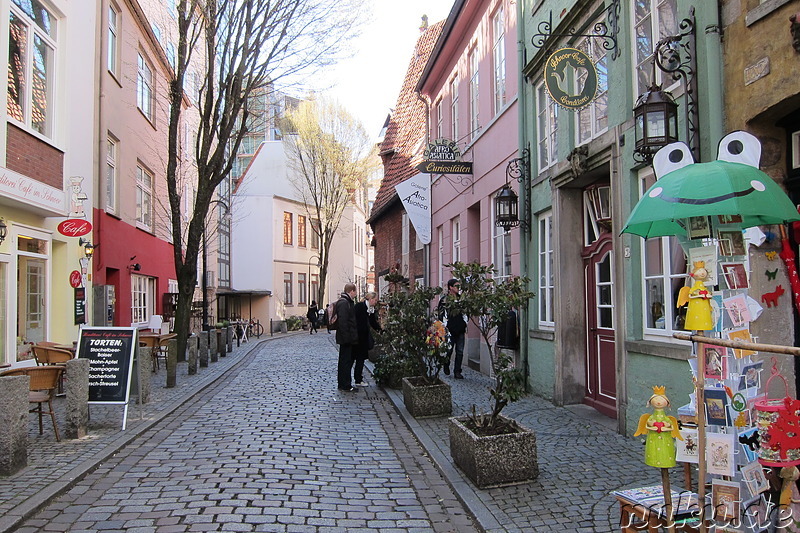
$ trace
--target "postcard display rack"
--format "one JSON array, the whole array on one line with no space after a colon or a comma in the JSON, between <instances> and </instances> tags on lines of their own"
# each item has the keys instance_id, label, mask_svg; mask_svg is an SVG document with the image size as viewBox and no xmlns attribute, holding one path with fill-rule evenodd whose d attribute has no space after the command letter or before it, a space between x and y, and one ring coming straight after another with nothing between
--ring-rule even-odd
<instances>
[{"instance_id":1,"label":"postcard display rack","mask_svg":"<svg viewBox=\"0 0 800 533\"><path fill-rule=\"evenodd\" d=\"M712 216L691 225L690 238L681 242L687 253L689 270L701 260L710 276L705 285L712 294L711 304L713 329L693 335L676 333L674 337L692 341L692 356L688 362L696 388L688 403L677 410L683 440L677 440L677 461L698 464L698 477L707 483L698 483L698 499L705 502L705 523L698 524L700 531L733 532L758 532L781 525L788 515L765 495L770 488L767 473L773 467L777 478L781 467L800 465L800 450L791 450L788 456L776 448L788 448L787 442L777 444L775 449L764 447L771 434L790 428L796 420L800 426L800 404L791 404L785 380L778 372L776 359L769 353L778 353L800 356L800 348L755 343L749 326L772 307L791 305L791 295L778 301L783 292L775 271L784 269L774 245L761 246L771 240L757 227L742 231L735 216ZM751 294L752 277L759 275L750 268L750 259L757 254L765 254L771 268L760 274L775 290L761 294Z\"/></svg>"}]
</instances>

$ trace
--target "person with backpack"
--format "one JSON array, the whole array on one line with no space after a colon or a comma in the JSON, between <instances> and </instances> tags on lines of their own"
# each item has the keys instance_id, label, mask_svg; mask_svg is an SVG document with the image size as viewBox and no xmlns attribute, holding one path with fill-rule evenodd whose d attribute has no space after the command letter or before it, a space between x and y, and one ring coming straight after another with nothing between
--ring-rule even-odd
<instances>
[{"instance_id":1,"label":"person with backpack","mask_svg":"<svg viewBox=\"0 0 800 533\"><path fill-rule=\"evenodd\" d=\"M369 355L369 350L373 348L375 341L373 336L370 330L382 331L382 327L378 321L375 310L378 299L377 292L369 292L364 296L364 300L354 305L358 336L358 342L355 346L354 353L354 377L355 385L360 386L366 386L368 385L364 379L364 364Z\"/></svg>"},{"instance_id":2,"label":"person with backpack","mask_svg":"<svg viewBox=\"0 0 800 533\"><path fill-rule=\"evenodd\" d=\"M310 305L306 316L309 321L309 328L310 334L317 332L318 326L318 321L319 317L317 304L315 300L312 300L311 305Z\"/></svg>"},{"instance_id":3,"label":"person with backpack","mask_svg":"<svg viewBox=\"0 0 800 533\"><path fill-rule=\"evenodd\" d=\"M453 350L455 350L455 359L453 367L453 374L455 379L463 379L462 368L465 340L465 336L467 328L467 316L458 308L458 299L460 288L460 284L457 279L453 278L447 282L447 293L440 298L437 308L437 313L438 317L445 325L450 337L450 347L448 353L448 364L442 369L446 375L450 375L450 362L452 358Z\"/></svg>"},{"instance_id":4,"label":"person with backpack","mask_svg":"<svg viewBox=\"0 0 800 533\"><path fill-rule=\"evenodd\" d=\"M333 306L332 312L328 322L328 328L336 331L336 341L339 346L339 356L337 374L338 390L352 392L359 390L352 385L351 376L354 360L354 349L358 342L358 335L354 300L357 294L355 284L347 283L340 298Z\"/></svg>"}]
</instances>

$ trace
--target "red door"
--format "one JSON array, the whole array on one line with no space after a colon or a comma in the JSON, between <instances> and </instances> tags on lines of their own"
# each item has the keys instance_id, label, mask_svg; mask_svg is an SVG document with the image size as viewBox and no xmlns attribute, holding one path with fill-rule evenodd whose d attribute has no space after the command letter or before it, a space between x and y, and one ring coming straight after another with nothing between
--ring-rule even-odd
<instances>
[{"instance_id":1,"label":"red door","mask_svg":"<svg viewBox=\"0 0 800 533\"><path fill-rule=\"evenodd\" d=\"M614 333L615 321L615 312L613 296L613 255L611 233L605 232L590 246L584 249L587 336L586 371L586 393L584 402L610 417L617 418L616 397L616 370Z\"/></svg>"}]
</instances>

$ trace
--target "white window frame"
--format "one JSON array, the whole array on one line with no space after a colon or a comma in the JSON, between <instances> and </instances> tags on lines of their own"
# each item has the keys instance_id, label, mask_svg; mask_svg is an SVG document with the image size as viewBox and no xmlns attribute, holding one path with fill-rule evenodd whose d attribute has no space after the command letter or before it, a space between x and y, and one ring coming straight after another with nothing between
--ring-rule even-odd
<instances>
[{"instance_id":1,"label":"white window frame","mask_svg":"<svg viewBox=\"0 0 800 533\"><path fill-rule=\"evenodd\" d=\"M105 211L116 215L117 209L118 171L117 172L118 150L118 141L110 136L107 137L105 191Z\"/></svg>"},{"instance_id":2,"label":"white window frame","mask_svg":"<svg viewBox=\"0 0 800 533\"><path fill-rule=\"evenodd\" d=\"M552 166L556 161L557 134L558 132L558 106L550 97L544 85L543 80L536 85L536 95L537 117L536 125L537 137L537 153L538 169L540 172Z\"/></svg>"},{"instance_id":3,"label":"white window frame","mask_svg":"<svg viewBox=\"0 0 800 533\"><path fill-rule=\"evenodd\" d=\"M608 130L608 70L607 51L597 39L585 39L575 47L586 53L594 63L597 74L597 90L594 100L587 106L575 112L575 125L576 145L582 145L596 138ZM584 120L588 121L588 130L582 127ZM580 83L581 79L575 79L576 86ZM583 79L589 74L584 71Z\"/></svg>"},{"instance_id":4,"label":"white window frame","mask_svg":"<svg viewBox=\"0 0 800 533\"><path fill-rule=\"evenodd\" d=\"M131 274L131 327L140 327L149 324L150 318L154 313L155 309L155 289L156 287L155 278L136 274Z\"/></svg>"},{"instance_id":5,"label":"white window frame","mask_svg":"<svg viewBox=\"0 0 800 533\"><path fill-rule=\"evenodd\" d=\"M154 94L153 89L153 70L149 62L142 52L138 52L137 75L137 107L148 120L153 122L153 98Z\"/></svg>"},{"instance_id":6,"label":"white window frame","mask_svg":"<svg viewBox=\"0 0 800 533\"><path fill-rule=\"evenodd\" d=\"M174 71L176 70L177 64L176 48L173 42L167 42L165 50L166 56L169 64Z\"/></svg>"},{"instance_id":7,"label":"white window frame","mask_svg":"<svg viewBox=\"0 0 800 533\"><path fill-rule=\"evenodd\" d=\"M443 136L443 115L442 102L441 98L435 103L436 113L436 138L440 140Z\"/></svg>"},{"instance_id":8,"label":"white window frame","mask_svg":"<svg viewBox=\"0 0 800 533\"><path fill-rule=\"evenodd\" d=\"M493 277L498 280L504 280L509 278L512 274L511 254L512 250L511 239L511 232L502 227L492 224L492 261L496 271ZM492 200L492 220L496 220L495 204ZM493 199L499 191L498 189L492 196Z\"/></svg>"},{"instance_id":9,"label":"white window frame","mask_svg":"<svg viewBox=\"0 0 800 533\"><path fill-rule=\"evenodd\" d=\"M677 0L644 0L644 11L637 11L637 2L631 2L631 22L633 26L631 33L632 39L631 48L633 56L632 62L635 67L633 79L634 95L639 95L644 93L652 82L662 85L671 84L664 89L671 89L676 86L678 82L672 83L660 69L652 67L653 55L656 43L663 37L676 34L678 29ZM673 21L669 21L664 14L671 9ZM655 69L655 80L652 78ZM643 54L647 50L647 55Z\"/></svg>"},{"instance_id":10,"label":"white window frame","mask_svg":"<svg viewBox=\"0 0 800 533\"><path fill-rule=\"evenodd\" d=\"M677 282L677 286L683 286L687 277L685 256L681 267L677 268L677 273L672 271L672 259L677 253L684 254L676 237L660 237L648 239L643 243L641 257L642 291L642 308L643 332L645 337L649 336L660 340L673 339L672 333L685 330L675 329L675 319L678 315L678 311L675 306L673 283ZM650 326L651 318L650 313L653 309L650 299L650 283L656 284L660 286L662 300L661 305L664 319L662 328ZM652 245L660 250L661 262L658 268L659 274L648 275L648 250ZM655 179L652 168L648 167L639 171L640 196L644 194Z\"/></svg>"},{"instance_id":11,"label":"white window frame","mask_svg":"<svg viewBox=\"0 0 800 533\"><path fill-rule=\"evenodd\" d=\"M438 244L438 277L440 286L444 287L444 266L445 262L444 255L444 230L443 226L439 226L437 230Z\"/></svg>"},{"instance_id":12,"label":"white window frame","mask_svg":"<svg viewBox=\"0 0 800 533\"><path fill-rule=\"evenodd\" d=\"M153 197L154 175L139 163L136 168L136 226L151 232L154 226L153 215Z\"/></svg>"},{"instance_id":13,"label":"white window frame","mask_svg":"<svg viewBox=\"0 0 800 533\"><path fill-rule=\"evenodd\" d=\"M292 296L293 288L293 274L290 272L284 272L284 305L289 306L293 305L293 300Z\"/></svg>"},{"instance_id":14,"label":"white window frame","mask_svg":"<svg viewBox=\"0 0 800 533\"><path fill-rule=\"evenodd\" d=\"M307 300L308 289L307 280L307 273L297 273L298 289L298 305L305 305L308 303Z\"/></svg>"},{"instance_id":15,"label":"white window frame","mask_svg":"<svg viewBox=\"0 0 800 533\"><path fill-rule=\"evenodd\" d=\"M22 72L23 80L19 87L21 94L18 95L20 102L21 120L8 110L10 94L7 93L7 116L9 120L35 135L48 139L52 139L56 130L55 120L58 107L55 101L55 95L59 94L56 85L58 77L57 66L59 52L57 42L59 21L54 14L37 0L33 0L37 9L41 9L48 14L49 30L41 26L22 9L10 2L8 23L11 28L11 15L19 20L17 27L24 27L25 34L24 39L25 49L21 51ZM44 120L35 124L33 103L36 99L33 93L35 85L34 80L35 74L37 79L45 79L44 95L38 100L45 101L43 109L36 110L44 115ZM37 46L37 41L41 41L41 47L47 50L44 77L35 66L40 62L34 59L34 50ZM15 85L9 79L7 92ZM11 47L10 33L6 44ZM14 69L9 69L9 77Z\"/></svg>"},{"instance_id":16,"label":"white window frame","mask_svg":"<svg viewBox=\"0 0 800 533\"><path fill-rule=\"evenodd\" d=\"M460 236L461 230L460 217L455 217L451 222L451 236L452 240L451 259L452 264L461 260L461 240Z\"/></svg>"},{"instance_id":17,"label":"white window frame","mask_svg":"<svg viewBox=\"0 0 800 533\"><path fill-rule=\"evenodd\" d=\"M552 211L548 210L537 217L538 261L538 293L539 297L538 320L540 329L551 329L555 328L554 305L554 288L555 284L553 266L554 261Z\"/></svg>"},{"instance_id":18,"label":"white window frame","mask_svg":"<svg viewBox=\"0 0 800 533\"><path fill-rule=\"evenodd\" d=\"M492 25L493 49L492 54L493 62L494 106L494 113L497 114L502 110L506 103L506 69L505 46L505 25L504 8L502 3L492 16Z\"/></svg>"},{"instance_id":19,"label":"white window frame","mask_svg":"<svg viewBox=\"0 0 800 533\"><path fill-rule=\"evenodd\" d=\"M470 71L469 91L470 105L470 139L473 140L477 137L480 131L480 104L479 99L480 91L479 76L480 64L478 54L478 48L475 44L468 54L468 60Z\"/></svg>"},{"instance_id":20,"label":"white window frame","mask_svg":"<svg viewBox=\"0 0 800 533\"><path fill-rule=\"evenodd\" d=\"M458 118L458 108L459 92L458 90L459 78L457 73L450 81L451 106L451 134L453 142L458 142L459 129Z\"/></svg>"},{"instance_id":21,"label":"white window frame","mask_svg":"<svg viewBox=\"0 0 800 533\"><path fill-rule=\"evenodd\" d=\"M119 31L121 12L114 4L109 4L108 15L108 31L107 70L116 77L118 76L119 52Z\"/></svg>"}]
</instances>

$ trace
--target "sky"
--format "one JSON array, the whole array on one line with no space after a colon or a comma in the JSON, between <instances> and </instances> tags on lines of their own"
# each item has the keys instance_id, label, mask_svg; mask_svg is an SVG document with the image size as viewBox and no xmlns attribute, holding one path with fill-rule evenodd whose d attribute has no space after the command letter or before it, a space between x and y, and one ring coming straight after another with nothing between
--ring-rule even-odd
<instances>
[{"instance_id":1,"label":"sky","mask_svg":"<svg viewBox=\"0 0 800 533\"><path fill-rule=\"evenodd\" d=\"M328 93L342 104L347 110L361 121L369 135L377 137L389 111L395 104L410 60L420 33L421 17L426 14L430 25L447 17L455 0L403 0L399 2L390 0L367 0L372 6L372 19L364 28L362 35L353 42L355 53L353 57L340 63L329 72L329 82L335 85Z\"/></svg>"}]
</instances>

